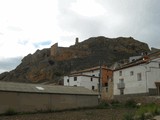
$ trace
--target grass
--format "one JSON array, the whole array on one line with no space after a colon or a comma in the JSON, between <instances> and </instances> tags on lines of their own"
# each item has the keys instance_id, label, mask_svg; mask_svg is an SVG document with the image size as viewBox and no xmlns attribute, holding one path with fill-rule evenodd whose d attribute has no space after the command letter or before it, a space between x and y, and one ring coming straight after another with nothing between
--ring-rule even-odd
<instances>
[{"instance_id":1,"label":"grass","mask_svg":"<svg viewBox=\"0 0 160 120\"><path fill-rule=\"evenodd\" d=\"M160 113L160 106L154 103L149 103L151 104L147 104L142 106L137 110L136 114L138 115L142 115L146 113L151 113L153 115L159 115Z\"/></svg>"},{"instance_id":2,"label":"grass","mask_svg":"<svg viewBox=\"0 0 160 120\"><path fill-rule=\"evenodd\" d=\"M99 109L104 109L109 108L110 105L109 104L107 101L101 101L97 107Z\"/></svg>"},{"instance_id":3,"label":"grass","mask_svg":"<svg viewBox=\"0 0 160 120\"><path fill-rule=\"evenodd\" d=\"M123 120L133 120L133 118L137 120L144 120L149 119L154 117L152 116L159 115L160 113L160 106L154 103L151 103L143 105L138 108L136 108L136 112L134 114L126 113L124 116ZM130 104L131 106L133 105L131 104Z\"/></svg>"},{"instance_id":4,"label":"grass","mask_svg":"<svg viewBox=\"0 0 160 120\"><path fill-rule=\"evenodd\" d=\"M133 120L134 116L134 114L132 113L125 113L123 117L123 120Z\"/></svg>"},{"instance_id":5,"label":"grass","mask_svg":"<svg viewBox=\"0 0 160 120\"><path fill-rule=\"evenodd\" d=\"M137 106L137 102L136 104L135 100L131 99L127 100L125 103L125 107L132 108L136 108Z\"/></svg>"},{"instance_id":6,"label":"grass","mask_svg":"<svg viewBox=\"0 0 160 120\"><path fill-rule=\"evenodd\" d=\"M14 110L15 109L10 108L6 110L4 114L5 115L11 116L12 115L17 115L19 113Z\"/></svg>"}]
</instances>

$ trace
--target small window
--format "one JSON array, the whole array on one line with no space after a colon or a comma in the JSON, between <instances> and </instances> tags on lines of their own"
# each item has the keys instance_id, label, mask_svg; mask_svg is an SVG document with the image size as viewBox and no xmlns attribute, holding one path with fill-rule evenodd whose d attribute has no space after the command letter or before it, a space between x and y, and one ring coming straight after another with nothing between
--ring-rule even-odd
<instances>
[{"instance_id":1,"label":"small window","mask_svg":"<svg viewBox=\"0 0 160 120\"><path fill-rule=\"evenodd\" d=\"M108 83L105 83L105 86L108 87Z\"/></svg>"},{"instance_id":2,"label":"small window","mask_svg":"<svg viewBox=\"0 0 160 120\"><path fill-rule=\"evenodd\" d=\"M91 75L94 77L96 75Z\"/></svg>"},{"instance_id":3,"label":"small window","mask_svg":"<svg viewBox=\"0 0 160 120\"><path fill-rule=\"evenodd\" d=\"M93 78L91 78L91 81L93 81Z\"/></svg>"},{"instance_id":4,"label":"small window","mask_svg":"<svg viewBox=\"0 0 160 120\"><path fill-rule=\"evenodd\" d=\"M92 86L92 90L96 89L94 88L96 87Z\"/></svg>"},{"instance_id":5,"label":"small window","mask_svg":"<svg viewBox=\"0 0 160 120\"><path fill-rule=\"evenodd\" d=\"M134 72L132 71L130 71L130 76L133 76L134 74Z\"/></svg>"},{"instance_id":6,"label":"small window","mask_svg":"<svg viewBox=\"0 0 160 120\"><path fill-rule=\"evenodd\" d=\"M122 71L119 71L119 76L122 76Z\"/></svg>"},{"instance_id":7,"label":"small window","mask_svg":"<svg viewBox=\"0 0 160 120\"><path fill-rule=\"evenodd\" d=\"M106 87L106 92L108 92L108 87Z\"/></svg>"},{"instance_id":8,"label":"small window","mask_svg":"<svg viewBox=\"0 0 160 120\"><path fill-rule=\"evenodd\" d=\"M74 77L74 81L77 81L77 77Z\"/></svg>"},{"instance_id":9,"label":"small window","mask_svg":"<svg viewBox=\"0 0 160 120\"><path fill-rule=\"evenodd\" d=\"M69 83L69 79L67 79L68 84Z\"/></svg>"},{"instance_id":10,"label":"small window","mask_svg":"<svg viewBox=\"0 0 160 120\"><path fill-rule=\"evenodd\" d=\"M140 81L142 80L142 76L141 73L138 73L137 76L137 80Z\"/></svg>"},{"instance_id":11,"label":"small window","mask_svg":"<svg viewBox=\"0 0 160 120\"><path fill-rule=\"evenodd\" d=\"M107 76L107 80L109 80L109 76Z\"/></svg>"}]
</instances>

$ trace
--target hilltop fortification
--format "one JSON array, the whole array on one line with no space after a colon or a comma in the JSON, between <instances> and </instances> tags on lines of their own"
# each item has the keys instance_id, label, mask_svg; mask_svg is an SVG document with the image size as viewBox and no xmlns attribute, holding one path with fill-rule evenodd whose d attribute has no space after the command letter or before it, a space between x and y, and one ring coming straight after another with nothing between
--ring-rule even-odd
<instances>
[{"instance_id":1,"label":"hilltop fortification","mask_svg":"<svg viewBox=\"0 0 160 120\"><path fill-rule=\"evenodd\" d=\"M134 56L139 55L143 52L150 51L148 45L145 43L138 41L131 37L125 38L126 37L112 38L108 38L101 36L99 37L93 37L81 42L78 41L78 37L75 42L75 43L76 44L69 47L60 47L59 48L58 43L56 43L50 47L52 48L47 48L42 50L38 50L33 54L29 54L23 58L21 64L16 67L16 69L9 72L7 72L0 74L0 80L5 81L19 82L50 83L52 82L56 84L59 83L63 79L62 76L69 73L73 71L79 70L92 67L99 65L100 60L102 64L107 64L105 65L110 66L115 62L123 62L123 59L127 59L131 56Z\"/></svg>"}]
</instances>

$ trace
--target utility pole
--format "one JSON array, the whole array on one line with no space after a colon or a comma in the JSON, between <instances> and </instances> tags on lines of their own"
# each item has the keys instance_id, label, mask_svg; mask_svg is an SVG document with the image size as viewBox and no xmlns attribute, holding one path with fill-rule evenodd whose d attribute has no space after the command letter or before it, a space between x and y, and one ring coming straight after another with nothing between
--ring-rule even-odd
<instances>
[{"instance_id":1,"label":"utility pole","mask_svg":"<svg viewBox=\"0 0 160 120\"><path fill-rule=\"evenodd\" d=\"M101 68L101 62L99 62L99 84L98 88L99 86L98 93L99 91L98 100L100 103L101 95L101 86L102 88L101 83L102 85L101 76L101 71L102 73Z\"/></svg>"}]
</instances>

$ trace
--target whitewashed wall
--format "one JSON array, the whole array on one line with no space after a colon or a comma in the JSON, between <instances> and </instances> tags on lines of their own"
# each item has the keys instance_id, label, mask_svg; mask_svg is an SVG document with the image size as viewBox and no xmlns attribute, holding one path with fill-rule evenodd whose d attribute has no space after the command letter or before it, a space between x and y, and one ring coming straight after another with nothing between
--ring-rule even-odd
<instances>
[{"instance_id":1,"label":"whitewashed wall","mask_svg":"<svg viewBox=\"0 0 160 120\"><path fill-rule=\"evenodd\" d=\"M97 70L92 70L94 71L84 72L81 74L86 75L99 77L99 72L101 71Z\"/></svg>"},{"instance_id":2,"label":"whitewashed wall","mask_svg":"<svg viewBox=\"0 0 160 120\"><path fill-rule=\"evenodd\" d=\"M143 66L135 66L133 67L132 67L116 71L115 70L113 74L114 86L114 90L113 94L116 95L120 95L120 91L117 86L118 82L119 84L119 79L124 79L125 86L124 90L124 94L133 94L142 93L146 93L147 88L146 87L146 82L145 67ZM137 75L139 73L141 73L142 79L139 81L138 82ZM122 76L119 76L119 71L122 71ZM132 70L134 73L131 77L130 73Z\"/></svg>"},{"instance_id":3,"label":"whitewashed wall","mask_svg":"<svg viewBox=\"0 0 160 120\"><path fill-rule=\"evenodd\" d=\"M74 81L74 77L70 77L66 76L64 78L64 86L82 86L88 89L92 90L92 86L94 86L94 90L97 90L98 88L98 78L92 78L92 82L91 79L91 77L83 76L77 76L77 81ZM69 82L66 81L69 79Z\"/></svg>"},{"instance_id":4,"label":"whitewashed wall","mask_svg":"<svg viewBox=\"0 0 160 120\"><path fill-rule=\"evenodd\" d=\"M148 88L156 88L155 82L160 82L160 59L158 58L159 59L155 59L151 61L148 65L147 72L146 70L147 76L147 82Z\"/></svg>"},{"instance_id":5,"label":"whitewashed wall","mask_svg":"<svg viewBox=\"0 0 160 120\"><path fill-rule=\"evenodd\" d=\"M149 92L149 88L155 89L156 87L155 82L160 82L160 58L158 58L153 60L148 63L142 64L135 66L131 67L116 71L115 70L113 74L114 84L114 95L120 95L120 91L117 87L118 82L119 84L119 79L124 79L125 86L124 93L125 94L134 94L143 93L147 93ZM141 73L142 76L142 80L140 81L137 80L137 74L140 73ZM134 73L134 75L132 76L130 75L130 71L133 71ZM119 71L122 71L122 76L119 76Z\"/></svg>"}]
</instances>

